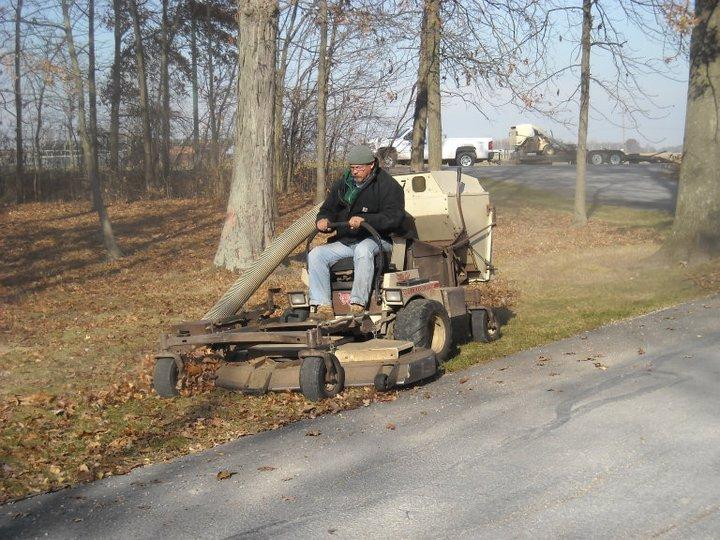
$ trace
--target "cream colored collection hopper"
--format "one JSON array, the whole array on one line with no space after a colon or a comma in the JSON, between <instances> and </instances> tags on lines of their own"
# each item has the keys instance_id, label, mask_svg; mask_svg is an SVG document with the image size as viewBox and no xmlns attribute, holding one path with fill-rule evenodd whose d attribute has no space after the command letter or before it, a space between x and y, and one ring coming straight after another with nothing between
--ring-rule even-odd
<instances>
[{"instance_id":1,"label":"cream colored collection hopper","mask_svg":"<svg viewBox=\"0 0 720 540\"><path fill-rule=\"evenodd\" d=\"M481 186L478 179L465 174L460 175L459 182L457 172L449 170L418 173L403 175L395 175L396 180L405 188L405 211L411 217L406 224L411 236L440 248L444 248L456 245L454 249L456 255L463 259L469 282L489 280L491 271L492 241L492 231L494 220L494 212L490 204L488 192Z\"/></svg>"}]
</instances>

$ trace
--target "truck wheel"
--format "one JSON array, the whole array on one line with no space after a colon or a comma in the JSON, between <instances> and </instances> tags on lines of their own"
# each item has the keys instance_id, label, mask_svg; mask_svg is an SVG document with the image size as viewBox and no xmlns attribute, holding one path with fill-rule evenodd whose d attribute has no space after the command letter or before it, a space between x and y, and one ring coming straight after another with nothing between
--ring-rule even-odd
<instances>
[{"instance_id":1,"label":"truck wheel","mask_svg":"<svg viewBox=\"0 0 720 540\"><path fill-rule=\"evenodd\" d=\"M471 330L474 341L488 343L497 340L501 335L498 323L490 323L490 318L486 309L477 309L475 310L471 310Z\"/></svg>"},{"instance_id":2,"label":"truck wheel","mask_svg":"<svg viewBox=\"0 0 720 540\"><path fill-rule=\"evenodd\" d=\"M331 373L327 368L326 362L324 358L317 356L309 356L304 358L300 370L300 387L301 391L306 398L311 401L319 401L326 398L333 397L343 390L344 386L344 370L338 361L333 362L334 367Z\"/></svg>"},{"instance_id":3,"label":"truck wheel","mask_svg":"<svg viewBox=\"0 0 720 540\"><path fill-rule=\"evenodd\" d=\"M437 301L425 299L419 299L411 302L397 313L393 335L394 339L412 341L416 347L432 349L436 355L438 362L445 362L450 355L452 348L452 331L450 319L444 306Z\"/></svg>"},{"instance_id":4,"label":"truck wheel","mask_svg":"<svg viewBox=\"0 0 720 540\"><path fill-rule=\"evenodd\" d=\"M474 153L466 152L459 152L456 157L456 164L461 166L465 168L473 166L476 161L476 157Z\"/></svg>"},{"instance_id":5,"label":"truck wheel","mask_svg":"<svg viewBox=\"0 0 720 540\"><path fill-rule=\"evenodd\" d=\"M385 392L389 391L392 387L390 383L388 375L384 373L378 373L374 379L374 386L377 391L381 392Z\"/></svg>"},{"instance_id":6,"label":"truck wheel","mask_svg":"<svg viewBox=\"0 0 720 540\"><path fill-rule=\"evenodd\" d=\"M156 359L155 364L153 378L153 388L160 397L167 398L175 397L179 395L177 385L179 378L179 370L175 359L170 357L161 357Z\"/></svg>"},{"instance_id":7,"label":"truck wheel","mask_svg":"<svg viewBox=\"0 0 720 540\"><path fill-rule=\"evenodd\" d=\"M306 321L309 317L309 308L287 308L281 316L281 322L302 322Z\"/></svg>"},{"instance_id":8,"label":"truck wheel","mask_svg":"<svg viewBox=\"0 0 720 540\"><path fill-rule=\"evenodd\" d=\"M589 158L590 163L594 165L599 165L603 163L603 158L602 154L593 152L594 153L590 153Z\"/></svg>"},{"instance_id":9,"label":"truck wheel","mask_svg":"<svg viewBox=\"0 0 720 540\"><path fill-rule=\"evenodd\" d=\"M620 165L622 161L622 157L620 154L616 153L612 153L609 158L609 160L610 164L615 165Z\"/></svg>"}]
</instances>

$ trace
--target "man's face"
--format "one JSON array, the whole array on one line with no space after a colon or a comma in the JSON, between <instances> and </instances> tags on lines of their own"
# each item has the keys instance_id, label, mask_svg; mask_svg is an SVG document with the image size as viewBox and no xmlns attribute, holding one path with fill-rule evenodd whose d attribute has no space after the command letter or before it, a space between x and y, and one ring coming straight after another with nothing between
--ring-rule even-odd
<instances>
[{"instance_id":1,"label":"man's face","mask_svg":"<svg viewBox=\"0 0 720 540\"><path fill-rule=\"evenodd\" d=\"M372 163L358 165L356 164L350 166L350 170L353 177L356 182L361 183L367 178L371 171L374 163Z\"/></svg>"}]
</instances>

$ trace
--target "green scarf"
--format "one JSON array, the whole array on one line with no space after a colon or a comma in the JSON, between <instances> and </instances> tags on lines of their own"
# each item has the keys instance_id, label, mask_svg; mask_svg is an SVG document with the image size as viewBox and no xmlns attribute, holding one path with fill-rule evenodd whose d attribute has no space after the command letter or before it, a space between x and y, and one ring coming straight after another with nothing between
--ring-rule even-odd
<instances>
[{"instance_id":1,"label":"green scarf","mask_svg":"<svg viewBox=\"0 0 720 540\"><path fill-rule=\"evenodd\" d=\"M347 188L343 197L343 201L350 206L354 203L363 187L364 187L364 183L358 186L355 182L349 170L345 173L345 183Z\"/></svg>"}]
</instances>

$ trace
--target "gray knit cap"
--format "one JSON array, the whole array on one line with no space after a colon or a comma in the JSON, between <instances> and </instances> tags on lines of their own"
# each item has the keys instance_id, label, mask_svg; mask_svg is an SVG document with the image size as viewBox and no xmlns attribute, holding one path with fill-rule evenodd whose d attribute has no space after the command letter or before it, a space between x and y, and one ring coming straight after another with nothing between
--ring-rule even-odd
<instances>
[{"instance_id":1,"label":"gray knit cap","mask_svg":"<svg viewBox=\"0 0 720 540\"><path fill-rule=\"evenodd\" d=\"M374 162L375 157L372 151L369 147L362 145L357 145L350 148L348 154L347 159L350 165L361 165L368 164Z\"/></svg>"}]
</instances>

